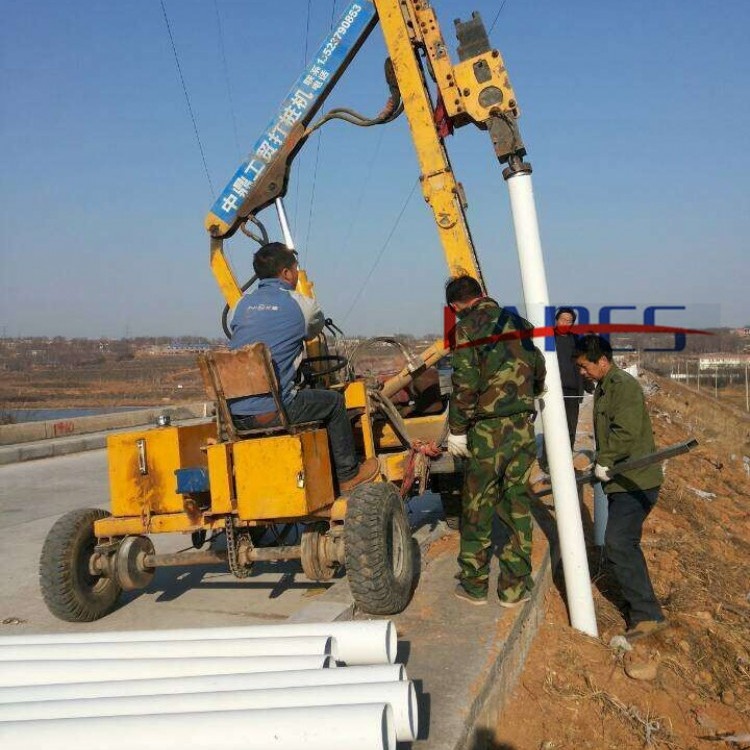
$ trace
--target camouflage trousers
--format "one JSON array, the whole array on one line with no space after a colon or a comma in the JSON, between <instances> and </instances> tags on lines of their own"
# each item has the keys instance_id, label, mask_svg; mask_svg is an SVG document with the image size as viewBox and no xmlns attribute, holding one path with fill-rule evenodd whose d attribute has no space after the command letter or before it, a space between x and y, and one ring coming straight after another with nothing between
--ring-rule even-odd
<instances>
[{"instance_id":1,"label":"camouflage trousers","mask_svg":"<svg viewBox=\"0 0 750 750\"><path fill-rule=\"evenodd\" d=\"M459 578L465 589L474 596L486 596L492 550L492 526L495 511L510 536L499 555L498 595L502 600L512 602L521 598L532 588L531 569L532 522L528 481L531 468L536 456L534 432L529 412L512 416L481 420L469 430L468 441L471 457L466 461L462 501L462 523L459 558Z\"/></svg>"}]
</instances>

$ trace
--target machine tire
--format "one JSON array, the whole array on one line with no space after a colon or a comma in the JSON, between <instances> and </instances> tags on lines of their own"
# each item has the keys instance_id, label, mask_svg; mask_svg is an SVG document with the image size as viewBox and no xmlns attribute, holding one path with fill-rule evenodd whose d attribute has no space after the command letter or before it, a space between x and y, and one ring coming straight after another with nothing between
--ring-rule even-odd
<instances>
[{"instance_id":1,"label":"machine tire","mask_svg":"<svg viewBox=\"0 0 750 750\"><path fill-rule=\"evenodd\" d=\"M402 500L395 486L390 483L369 483L356 486L349 496L344 526L345 562L350 589L357 605L367 613L381 615L394 614L403 610L411 599L415 581L412 539L408 521Z\"/></svg>"},{"instance_id":2,"label":"machine tire","mask_svg":"<svg viewBox=\"0 0 750 750\"><path fill-rule=\"evenodd\" d=\"M44 601L51 613L60 619L71 622L90 622L103 617L114 609L121 592L120 586L111 578L93 575L88 571L88 561L97 541L93 531L94 522L111 515L102 509L89 508L74 510L64 515L55 523L45 539L41 555L39 568L40 586Z\"/></svg>"}]
</instances>

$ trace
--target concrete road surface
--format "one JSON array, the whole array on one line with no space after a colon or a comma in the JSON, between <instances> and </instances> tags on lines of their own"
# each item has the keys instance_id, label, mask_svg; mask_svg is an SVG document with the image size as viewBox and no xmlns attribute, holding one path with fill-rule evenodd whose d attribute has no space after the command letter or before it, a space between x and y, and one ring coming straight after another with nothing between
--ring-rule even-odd
<instances>
[{"instance_id":1,"label":"concrete road surface","mask_svg":"<svg viewBox=\"0 0 750 750\"><path fill-rule=\"evenodd\" d=\"M219 567L162 568L146 590L124 594L120 608L102 620L84 625L65 623L54 618L43 603L38 585L38 561L44 540L53 523L63 514L76 508L95 507L108 508L108 485L106 453L104 449L0 467L0 636L28 632L60 632L74 630L107 630L235 625L281 622L310 604L336 582L321 584L306 580L298 562L276 563L257 563L250 578L239 581ZM190 537L182 535L152 536L158 552L171 552L190 546Z\"/></svg>"}]
</instances>

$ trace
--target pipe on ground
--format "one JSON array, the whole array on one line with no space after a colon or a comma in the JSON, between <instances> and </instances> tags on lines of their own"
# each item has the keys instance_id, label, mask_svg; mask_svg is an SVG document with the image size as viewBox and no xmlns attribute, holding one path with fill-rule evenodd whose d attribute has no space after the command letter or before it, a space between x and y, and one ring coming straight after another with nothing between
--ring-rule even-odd
<instances>
[{"instance_id":1,"label":"pipe on ground","mask_svg":"<svg viewBox=\"0 0 750 750\"><path fill-rule=\"evenodd\" d=\"M310 655L308 656L240 657L223 656L176 659L112 659L88 660L24 661L0 662L0 687L10 687L128 680L152 678L307 670L314 670L335 667L335 663L329 655Z\"/></svg>"},{"instance_id":2,"label":"pipe on ground","mask_svg":"<svg viewBox=\"0 0 750 750\"><path fill-rule=\"evenodd\" d=\"M392 707L396 737L400 741L411 741L416 738L418 723L418 707L415 688L411 681L346 685L313 686L234 691L190 693L167 695L160 694L46 701L0 705L0 722L53 720L105 716L141 716L166 713L180 714L219 711L269 709L291 707L313 707L385 703Z\"/></svg>"},{"instance_id":3,"label":"pipe on ground","mask_svg":"<svg viewBox=\"0 0 750 750\"><path fill-rule=\"evenodd\" d=\"M77 750L100 750L104 746L109 750L183 750L187 747L214 747L218 742L223 750L298 750L302 747L310 750L395 750L396 742L393 713L387 704L366 704L346 706L291 708L150 715L60 719L0 723L0 745L15 750L50 747L73 747Z\"/></svg>"},{"instance_id":4,"label":"pipe on ground","mask_svg":"<svg viewBox=\"0 0 750 750\"><path fill-rule=\"evenodd\" d=\"M339 660L350 666L372 664L391 664L395 661L397 648L397 636L395 626L391 620L372 620L352 622L294 623L273 625L178 629L51 634L18 635L0 637L0 645L46 644L51 643L80 643L160 641L283 637L329 635L336 639Z\"/></svg>"},{"instance_id":5,"label":"pipe on ground","mask_svg":"<svg viewBox=\"0 0 750 750\"><path fill-rule=\"evenodd\" d=\"M407 679L405 667L400 664L349 667L334 669L313 669L293 671L155 678L145 675L143 679L84 683L50 684L0 688L0 704L11 704L32 702L147 695L169 695L187 693L216 692L239 690L262 690L320 685L348 685L379 682L399 682Z\"/></svg>"},{"instance_id":6,"label":"pipe on ground","mask_svg":"<svg viewBox=\"0 0 750 750\"><path fill-rule=\"evenodd\" d=\"M180 659L194 657L224 656L229 654L241 657L256 657L322 655L331 655L334 659L338 658L337 645L331 636L294 636L290 637L230 639L220 641L212 640L144 641L134 643L123 641L112 643L60 643L36 644L0 645L0 662L25 661L82 660L117 659L170 658Z\"/></svg>"}]
</instances>

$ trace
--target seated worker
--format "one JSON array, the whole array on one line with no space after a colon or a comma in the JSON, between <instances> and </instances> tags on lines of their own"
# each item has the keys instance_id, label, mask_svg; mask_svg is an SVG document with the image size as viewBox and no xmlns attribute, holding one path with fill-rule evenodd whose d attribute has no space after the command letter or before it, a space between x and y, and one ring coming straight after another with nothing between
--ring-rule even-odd
<instances>
[{"instance_id":1,"label":"seated worker","mask_svg":"<svg viewBox=\"0 0 750 750\"><path fill-rule=\"evenodd\" d=\"M297 390L294 384L297 369L304 356L304 341L321 333L326 318L315 300L295 292L298 279L297 254L278 241L263 246L254 254L253 267L259 281L256 288L242 297L233 311L230 324L231 337L230 348L236 349L255 342L263 342L269 349L278 378L281 397L291 423L296 424L321 420L327 428L331 454L340 491L347 492L360 483L374 479L378 473L377 458L368 459L360 465L356 456L353 435L342 394L331 390L315 389ZM281 422L271 394L233 399L229 405L235 425L240 429L252 429L277 425Z\"/></svg>"}]
</instances>

